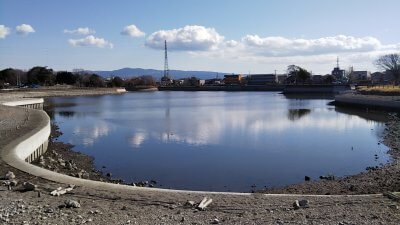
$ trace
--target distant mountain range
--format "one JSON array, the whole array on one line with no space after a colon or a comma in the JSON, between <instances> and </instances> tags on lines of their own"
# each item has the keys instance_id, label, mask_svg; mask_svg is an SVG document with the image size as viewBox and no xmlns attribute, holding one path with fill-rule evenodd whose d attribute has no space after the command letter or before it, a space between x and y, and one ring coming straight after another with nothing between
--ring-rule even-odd
<instances>
[{"instance_id":1,"label":"distant mountain range","mask_svg":"<svg viewBox=\"0 0 400 225\"><path fill-rule=\"evenodd\" d=\"M163 70L148 69L136 68L123 68L121 69L109 71L86 71L88 72L95 73L103 77L108 78L106 77L118 76L124 78L136 76L149 75L155 77L156 79L160 79L163 75ZM169 74L173 79L190 77L194 76L200 79L208 79L215 78L218 76L219 78L223 78L223 74L224 75L229 73L216 72L208 71L192 71L174 70L170 70Z\"/></svg>"}]
</instances>

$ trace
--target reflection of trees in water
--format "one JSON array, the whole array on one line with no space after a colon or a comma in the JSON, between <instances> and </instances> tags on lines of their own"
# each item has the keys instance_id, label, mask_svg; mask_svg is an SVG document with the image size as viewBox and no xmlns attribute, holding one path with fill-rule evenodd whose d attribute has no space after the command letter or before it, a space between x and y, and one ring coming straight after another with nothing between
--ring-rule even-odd
<instances>
[{"instance_id":1,"label":"reflection of trees in water","mask_svg":"<svg viewBox=\"0 0 400 225\"><path fill-rule=\"evenodd\" d=\"M43 110L47 113L51 120L54 120L54 113L55 115L54 110L53 108L49 109L51 108L45 108L44 106Z\"/></svg>"},{"instance_id":2,"label":"reflection of trees in water","mask_svg":"<svg viewBox=\"0 0 400 225\"><path fill-rule=\"evenodd\" d=\"M54 103L53 99L49 98L45 99L43 106L43 110L48 114L51 120L55 119L54 118L54 112L55 106L54 108Z\"/></svg>"},{"instance_id":3,"label":"reflection of trees in water","mask_svg":"<svg viewBox=\"0 0 400 225\"><path fill-rule=\"evenodd\" d=\"M360 107L344 106L335 106L335 111L341 113L343 113L349 115L354 115L360 117L369 121L385 122L388 120L387 116L387 112L379 110L369 110L365 108Z\"/></svg>"},{"instance_id":4,"label":"reflection of trees in water","mask_svg":"<svg viewBox=\"0 0 400 225\"><path fill-rule=\"evenodd\" d=\"M303 117L311 113L311 110L309 109L288 109L288 113L287 116L289 120L293 121L298 120Z\"/></svg>"},{"instance_id":5,"label":"reflection of trees in water","mask_svg":"<svg viewBox=\"0 0 400 225\"><path fill-rule=\"evenodd\" d=\"M298 93L294 94L286 93L282 95L284 95L286 99L293 100L314 100L312 99L321 100L321 99L328 100L334 100L335 95L334 94L324 93Z\"/></svg>"},{"instance_id":6,"label":"reflection of trees in water","mask_svg":"<svg viewBox=\"0 0 400 225\"><path fill-rule=\"evenodd\" d=\"M53 121L55 113L56 112L56 108L67 107L72 107L77 105L76 103L72 102L56 102L58 101L51 98L46 98L43 107L43 109L49 116ZM68 111L63 111L65 112L61 112L57 113L61 116L66 117L72 117L74 114L74 112Z\"/></svg>"},{"instance_id":7,"label":"reflection of trees in water","mask_svg":"<svg viewBox=\"0 0 400 225\"><path fill-rule=\"evenodd\" d=\"M292 94L285 93L283 96L288 100L288 104L289 108L307 108L312 104L310 100L334 100L334 95L330 94L318 93L309 94L303 93L305 94L300 93Z\"/></svg>"},{"instance_id":8,"label":"reflection of trees in water","mask_svg":"<svg viewBox=\"0 0 400 225\"><path fill-rule=\"evenodd\" d=\"M62 111L58 112L59 115L63 117L68 117L66 118L72 117L76 114L75 113L74 111Z\"/></svg>"}]
</instances>

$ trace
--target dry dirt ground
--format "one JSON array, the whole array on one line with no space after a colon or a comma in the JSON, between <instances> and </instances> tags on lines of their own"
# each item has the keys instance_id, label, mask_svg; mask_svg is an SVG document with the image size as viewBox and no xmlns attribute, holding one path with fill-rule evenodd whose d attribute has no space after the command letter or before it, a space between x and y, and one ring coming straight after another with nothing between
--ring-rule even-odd
<instances>
[{"instance_id":1,"label":"dry dirt ground","mask_svg":"<svg viewBox=\"0 0 400 225\"><path fill-rule=\"evenodd\" d=\"M59 187L68 187L63 185L41 179L11 168L0 160L0 178L10 171L14 172L18 185L14 187L0 186L0 224L399 224L400 218L399 202L388 198L382 195L344 196L335 196L331 195L319 196L296 195L274 196L255 193L247 196L215 194L159 192L142 190L132 191L120 191L93 189L82 187L75 187L72 191L60 196L53 196L49 193ZM94 171L91 167L90 158L80 155L88 161L82 165L77 158L67 158L78 154L74 154L71 149L51 141L49 151L50 157L57 158L53 155L55 151L58 157L64 150L64 163L72 159L76 169L72 172L57 165L60 172L80 173L83 168L87 174L80 174L92 179L109 179ZM10 121L7 126L0 126L0 132L19 123L21 129L10 131L0 139L0 146L10 140L13 136L27 129L21 121L27 117L26 111L14 110L9 107L0 107L0 121ZM205 196L213 199L212 203L204 210L199 210L195 207ZM388 122L388 137L387 141L398 142L398 130L393 131ZM34 191L24 191L21 184L28 181L38 186ZM296 209L292 204L297 200L309 200L304 208ZM66 207L66 201L76 201L78 208ZM58 137L54 129L52 133L53 138ZM332 182L331 188L339 185ZM393 127L399 127L397 123L393 123ZM194 205L187 203L194 200ZM315 191L311 185L308 189ZM384 179L390 183L391 179ZM285 188L280 190L285 193Z\"/></svg>"}]
</instances>

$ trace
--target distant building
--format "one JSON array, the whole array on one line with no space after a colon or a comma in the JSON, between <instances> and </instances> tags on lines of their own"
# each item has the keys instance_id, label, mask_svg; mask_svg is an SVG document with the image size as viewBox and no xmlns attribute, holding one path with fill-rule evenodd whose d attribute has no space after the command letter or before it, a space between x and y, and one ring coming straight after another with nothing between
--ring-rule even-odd
<instances>
[{"instance_id":1,"label":"distant building","mask_svg":"<svg viewBox=\"0 0 400 225\"><path fill-rule=\"evenodd\" d=\"M341 81L345 79L346 75L346 71L345 70L341 70L339 66L339 58L337 58L337 66L332 70L331 75L333 75L337 81Z\"/></svg>"},{"instance_id":2,"label":"distant building","mask_svg":"<svg viewBox=\"0 0 400 225\"><path fill-rule=\"evenodd\" d=\"M336 80L344 80L346 76L346 71L344 70L339 69L341 68L335 67L331 74L332 75L334 76Z\"/></svg>"},{"instance_id":3,"label":"distant building","mask_svg":"<svg viewBox=\"0 0 400 225\"><path fill-rule=\"evenodd\" d=\"M371 72L369 71L352 71L349 75L349 81L352 83L358 84L362 84L369 83L371 80Z\"/></svg>"},{"instance_id":4,"label":"distant building","mask_svg":"<svg viewBox=\"0 0 400 225\"><path fill-rule=\"evenodd\" d=\"M212 79L209 79L205 80L205 85L221 85L222 83L222 79L216 78Z\"/></svg>"},{"instance_id":5,"label":"distant building","mask_svg":"<svg viewBox=\"0 0 400 225\"><path fill-rule=\"evenodd\" d=\"M324 83L324 76L322 75L312 75L311 79L312 81L312 83L316 84L320 84Z\"/></svg>"},{"instance_id":6,"label":"distant building","mask_svg":"<svg viewBox=\"0 0 400 225\"><path fill-rule=\"evenodd\" d=\"M371 80L372 84L389 84L393 83L394 79L393 75L390 71L387 71L383 72L376 72L371 74Z\"/></svg>"},{"instance_id":7,"label":"distant building","mask_svg":"<svg viewBox=\"0 0 400 225\"><path fill-rule=\"evenodd\" d=\"M164 86L171 86L169 85L173 84L173 80L169 77L167 76L163 76L161 79L161 85Z\"/></svg>"},{"instance_id":8,"label":"distant building","mask_svg":"<svg viewBox=\"0 0 400 225\"><path fill-rule=\"evenodd\" d=\"M286 83L286 79L289 77L285 74L281 74L283 75L277 75L277 82L280 84L285 84Z\"/></svg>"},{"instance_id":9,"label":"distant building","mask_svg":"<svg viewBox=\"0 0 400 225\"><path fill-rule=\"evenodd\" d=\"M233 74L231 75L224 75L224 80L223 80L226 85L241 84L242 79L242 75L238 74L238 75Z\"/></svg>"},{"instance_id":10,"label":"distant building","mask_svg":"<svg viewBox=\"0 0 400 225\"><path fill-rule=\"evenodd\" d=\"M261 85L272 84L276 84L278 80L277 81L277 76L274 74L252 74L254 75L249 75L247 78L247 84L250 85Z\"/></svg>"},{"instance_id":11,"label":"distant building","mask_svg":"<svg viewBox=\"0 0 400 225\"><path fill-rule=\"evenodd\" d=\"M176 86L183 86L184 84L184 79L179 79L177 80L173 80L173 85Z\"/></svg>"}]
</instances>

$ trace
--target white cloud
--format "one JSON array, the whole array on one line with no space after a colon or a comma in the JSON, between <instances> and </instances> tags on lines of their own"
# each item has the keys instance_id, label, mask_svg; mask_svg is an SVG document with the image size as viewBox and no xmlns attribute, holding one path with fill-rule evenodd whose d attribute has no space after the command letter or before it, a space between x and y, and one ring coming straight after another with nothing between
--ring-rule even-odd
<instances>
[{"instance_id":1,"label":"white cloud","mask_svg":"<svg viewBox=\"0 0 400 225\"><path fill-rule=\"evenodd\" d=\"M23 24L16 26L16 30L17 34L22 35L28 35L29 33L33 33L35 32L34 28L30 25L26 24Z\"/></svg>"},{"instance_id":2,"label":"white cloud","mask_svg":"<svg viewBox=\"0 0 400 225\"><path fill-rule=\"evenodd\" d=\"M138 28L134 25L133 24L131 25L125 26L123 30L122 32L121 30L121 34L124 35L128 35L132 37L141 37L145 36L145 33L143 32Z\"/></svg>"},{"instance_id":3,"label":"white cloud","mask_svg":"<svg viewBox=\"0 0 400 225\"><path fill-rule=\"evenodd\" d=\"M145 46L156 49L164 49L164 40L167 40L169 50L186 51L203 51L216 50L219 44L223 43L224 37L217 33L214 28L208 28L201 26L189 25L182 28L175 29L169 30L161 30L153 33L146 39Z\"/></svg>"},{"instance_id":4,"label":"white cloud","mask_svg":"<svg viewBox=\"0 0 400 225\"><path fill-rule=\"evenodd\" d=\"M0 25L0 39L4 39L6 36L10 34L10 28L7 27L3 25Z\"/></svg>"},{"instance_id":5,"label":"white cloud","mask_svg":"<svg viewBox=\"0 0 400 225\"><path fill-rule=\"evenodd\" d=\"M263 65L264 68L275 69L277 68L283 71L288 64L295 64L308 68L316 73L327 73L326 67L330 70L332 65L334 66L337 56L339 56L343 66L360 66L367 65L373 67L371 63L378 55L399 51L400 47L399 43L386 45L376 38L368 36L364 37L359 37L340 35L310 39L302 38L290 38L278 36L272 36L262 37L258 35L246 35L238 40L227 40L213 28L207 28L203 26L189 25L182 28L157 31L148 36L145 42L145 46L155 49L164 49L164 40L168 41L168 49L172 51L186 51L195 57L201 57L209 59L218 59L226 63L232 63L252 66Z\"/></svg>"},{"instance_id":6,"label":"white cloud","mask_svg":"<svg viewBox=\"0 0 400 225\"><path fill-rule=\"evenodd\" d=\"M79 28L72 30L64 29L64 33L75 34L80 34L85 35L94 34L95 32L96 31L87 27L79 27Z\"/></svg>"},{"instance_id":7,"label":"white cloud","mask_svg":"<svg viewBox=\"0 0 400 225\"><path fill-rule=\"evenodd\" d=\"M256 53L268 56L286 56L309 55L316 55L349 52L368 52L381 49L383 47L380 41L373 37L368 37L358 38L350 36L341 35L330 37L324 37L316 39L290 39L283 37L266 37L262 38L257 35L247 35L240 40L247 48L251 49Z\"/></svg>"},{"instance_id":8,"label":"white cloud","mask_svg":"<svg viewBox=\"0 0 400 225\"><path fill-rule=\"evenodd\" d=\"M277 68L282 74L288 64L295 64L321 74L329 73L335 65L336 59L339 55L342 69L351 66L359 69L376 70L372 62L380 55L397 52L400 52L400 43L390 44L384 44L378 39L374 37L357 37L341 35L330 37L323 37L315 39L293 39L277 36L261 37L257 35L247 35L238 40L234 40L224 41L215 48L208 51L189 52L192 56L218 60L231 64L237 68L246 67L259 68L255 71L261 70L267 72L271 72Z\"/></svg>"},{"instance_id":9,"label":"white cloud","mask_svg":"<svg viewBox=\"0 0 400 225\"><path fill-rule=\"evenodd\" d=\"M113 49L113 45L111 42L104 40L106 39L94 37L93 35L90 35L86 37L81 39L69 39L68 41L70 44L71 45L75 47L78 46L91 46L103 48L105 47Z\"/></svg>"}]
</instances>

